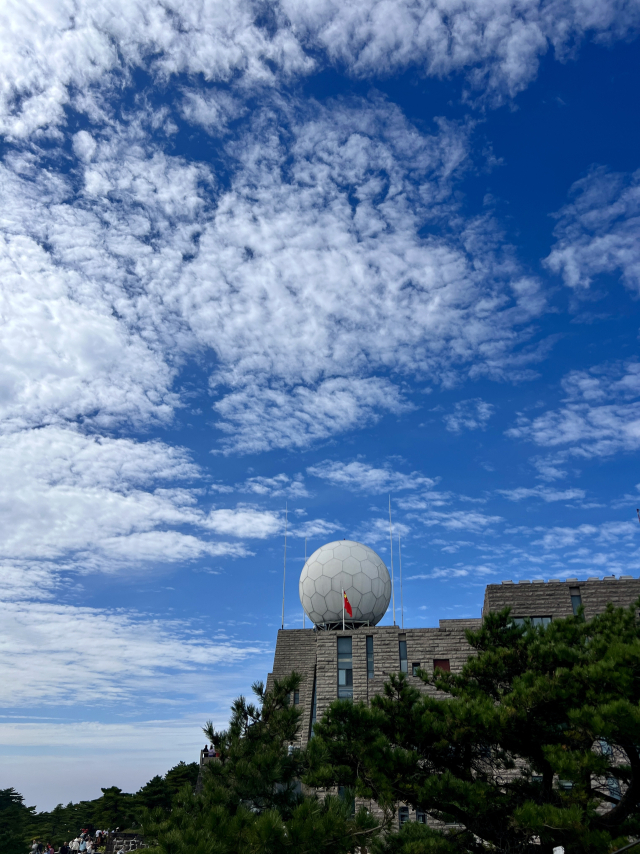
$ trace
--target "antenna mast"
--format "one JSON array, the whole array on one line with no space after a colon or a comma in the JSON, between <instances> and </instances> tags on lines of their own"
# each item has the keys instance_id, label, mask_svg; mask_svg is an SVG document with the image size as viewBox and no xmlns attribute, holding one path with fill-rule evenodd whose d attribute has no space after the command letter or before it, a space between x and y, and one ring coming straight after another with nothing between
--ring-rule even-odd
<instances>
[{"instance_id":1,"label":"antenna mast","mask_svg":"<svg viewBox=\"0 0 640 854\"><path fill-rule=\"evenodd\" d=\"M402 574L401 551L401 537L399 536L399 553L400 575L401 599L401 626L404 630L403 607L403 597Z\"/></svg>"},{"instance_id":2,"label":"antenna mast","mask_svg":"<svg viewBox=\"0 0 640 854\"><path fill-rule=\"evenodd\" d=\"M391 510L390 493L389 496L389 517L390 539L390 548L391 570L392 590L393 612L393 625L396 626L395 601L394 583L393 560L392 533Z\"/></svg>"},{"instance_id":3,"label":"antenna mast","mask_svg":"<svg viewBox=\"0 0 640 854\"><path fill-rule=\"evenodd\" d=\"M283 583L282 613L282 629L284 629L284 620L285 598L286 567L286 555L287 533L287 523L288 507L286 502L285 507L285 522L284 545L284 560Z\"/></svg>"},{"instance_id":4,"label":"antenna mast","mask_svg":"<svg viewBox=\"0 0 640 854\"><path fill-rule=\"evenodd\" d=\"M303 629L306 628L306 616L305 611L303 605ZM307 537L305 537L305 564L306 566L307 556Z\"/></svg>"}]
</instances>

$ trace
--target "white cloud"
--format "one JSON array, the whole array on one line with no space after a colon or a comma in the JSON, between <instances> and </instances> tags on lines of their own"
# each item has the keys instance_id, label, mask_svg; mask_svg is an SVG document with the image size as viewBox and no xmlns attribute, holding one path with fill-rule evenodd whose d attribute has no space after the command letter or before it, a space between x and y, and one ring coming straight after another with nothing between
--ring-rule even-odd
<instances>
[{"instance_id":1,"label":"white cloud","mask_svg":"<svg viewBox=\"0 0 640 854\"><path fill-rule=\"evenodd\" d=\"M249 478L242 484L237 484L236 488L238 491L273 497L286 497L295 499L309 497L302 475L295 475L291 477L283 473L271 477L261 476L256 476Z\"/></svg>"},{"instance_id":2,"label":"white cloud","mask_svg":"<svg viewBox=\"0 0 640 854\"><path fill-rule=\"evenodd\" d=\"M371 377L362 379L352 378L338 378L327 380L314 387L298 385L288 389L254 385L226 395L215 404L215 410L224 419L216 425L226 434L223 443L225 450L256 453L274 447L305 447L314 442L344 431L356 429L378 421L384 411L398 414L411 408L402 398L397 388L387 380Z\"/></svg>"},{"instance_id":3,"label":"white cloud","mask_svg":"<svg viewBox=\"0 0 640 854\"><path fill-rule=\"evenodd\" d=\"M263 511L249 507L239 506L234 509L214 509L207 515L204 525L218 534L249 538L267 538L279 532L284 526L284 521L278 513L270 511Z\"/></svg>"},{"instance_id":4,"label":"white cloud","mask_svg":"<svg viewBox=\"0 0 640 854\"><path fill-rule=\"evenodd\" d=\"M241 538L269 537L281 530L282 521L278 513L248 507L216 508L207 513L198 505L201 489L190 487L193 480L197 485L201 474L185 450L156 441L143 442L85 435L69 429L51 427L0 436L0 513L3 519L3 533L0 539L0 557L17 561L64 559L83 569L119 570L126 565L182 562L205 556L241 556L248 553L243 544L202 538L204 532ZM175 487L175 481L188 481L189 487ZM52 586L46 575L46 589Z\"/></svg>"},{"instance_id":5,"label":"white cloud","mask_svg":"<svg viewBox=\"0 0 640 854\"><path fill-rule=\"evenodd\" d=\"M449 530L457 531L484 532L496 524L505 521L502 517L495 515L487 515L474 510L444 511L429 510L429 512L415 518L419 518L422 524L430 527L437 525ZM409 514L408 518L414 518L413 514Z\"/></svg>"},{"instance_id":6,"label":"white cloud","mask_svg":"<svg viewBox=\"0 0 640 854\"><path fill-rule=\"evenodd\" d=\"M313 0L286 0L260 7L246 0L222 4L209 0L158 2L154 0L107 0L99 5L82 0L71 4L62 0L45 4L33 0L25 4L5 4L0 17L0 75L4 83L0 97L0 131L19 139L38 132L53 135L64 120L67 105L95 119L109 113L106 97L130 83L134 69L144 68L160 86L174 75L202 76L210 86L225 83L238 95L286 82L292 75L306 74L331 62L359 77L379 75L414 67L427 76L441 77L461 72L472 90L486 91L496 103L524 89L537 73L539 59L552 45L558 57L563 59L588 35L599 42L628 37L637 29L639 15L635 5L606 0L589 3L498 0L484 6L461 0L396 0L391 11L385 0ZM184 110L192 120L220 124L233 112L227 93L202 106L186 96Z\"/></svg>"},{"instance_id":7,"label":"white cloud","mask_svg":"<svg viewBox=\"0 0 640 854\"><path fill-rule=\"evenodd\" d=\"M210 170L153 148L143 119L75 138L82 159L75 172L62 174L40 169L35 155L11 155L3 172L7 322L0 411L10 429L79 419L100 428L171 418L180 400L172 389L178 370L189 355L210 351L218 364L211 381L224 449L251 452L282 446L297 447L375 422L385 413L399 414L413 404L405 398L401 377L424 377L451 385L463 375L519 378L527 376L522 364L540 358L535 349L515 351L528 339L526 324L545 307L538 282L523 277L489 221L452 219L452 178L465 165L469 130L444 123L433 136L420 134L395 108L380 100L300 105L272 105L254 113L233 148L235 171L229 189L221 193ZM423 224L443 216L461 226L450 238L419 236ZM280 122L290 126L287 144L276 133Z\"/></svg>"},{"instance_id":8,"label":"white cloud","mask_svg":"<svg viewBox=\"0 0 640 854\"><path fill-rule=\"evenodd\" d=\"M539 59L552 46L561 59L588 34L600 41L623 37L638 26L639 13L635 5L621 5L613 0L602 0L588 4L573 2L550 3L537 0L499 0L486 4L471 3L466 0L400 0L391 7L383 0L312 0L280 0L296 31L312 43L321 45L332 60L358 76L387 74L415 65L424 75L440 77L456 72L464 72L472 89L487 90L494 99L515 94L525 88L537 73Z\"/></svg>"},{"instance_id":9,"label":"white cloud","mask_svg":"<svg viewBox=\"0 0 640 854\"><path fill-rule=\"evenodd\" d=\"M207 639L195 626L184 620L156 619L130 611L86 608L49 602L4 602L0 624L0 646L3 652L0 664L0 701L4 708L32 707L36 697L40 706L73 705L82 691L82 705L108 705L115 704L146 706L145 696L153 697L154 702L164 702L185 692L190 695L198 694L196 674L200 680L204 672L219 664L235 664L266 651L261 645Z\"/></svg>"},{"instance_id":10,"label":"white cloud","mask_svg":"<svg viewBox=\"0 0 640 854\"><path fill-rule=\"evenodd\" d=\"M530 498L538 498L548 503L559 501L568 501L585 498L585 490L578 488L571 488L563 490L558 490L543 486L537 486L532 488L521 487L505 490L497 490L497 492L503 495L510 500L516 502Z\"/></svg>"},{"instance_id":11,"label":"white cloud","mask_svg":"<svg viewBox=\"0 0 640 854\"><path fill-rule=\"evenodd\" d=\"M531 419L523 415L519 416L516 426L505 432L513 438L527 438L541 445L550 447L567 446L567 452L573 455L586 457L605 456L622 451L632 451L640 446L640 364L633 362L624 366L614 365L597 366L587 371L572 371L565 377L562 384L567 395L564 406ZM560 471L553 464L551 473Z\"/></svg>"},{"instance_id":12,"label":"white cloud","mask_svg":"<svg viewBox=\"0 0 640 854\"><path fill-rule=\"evenodd\" d=\"M365 463L356 461L349 463L326 460L307 469L308 474L323 479L336 486L351 490L364 492L370 494L379 494L404 490L413 490L428 487L435 485L436 481L422 475L418 471L407 474L395 471L388 465L378 468Z\"/></svg>"},{"instance_id":13,"label":"white cloud","mask_svg":"<svg viewBox=\"0 0 640 854\"><path fill-rule=\"evenodd\" d=\"M447 430L458 433L465 429L471 430L478 429L485 429L494 409L493 405L486 402L479 398L474 399L458 401L454 406L454 411L443 416Z\"/></svg>"},{"instance_id":14,"label":"white cloud","mask_svg":"<svg viewBox=\"0 0 640 854\"><path fill-rule=\"evenodd\" d=\"M167 3L139 0L109 0L99 5L81 0L72 4L62 1L44 4L33 1L26 4L4 6L0 18L0 31L4 36L0 53L0 72L4 83L0 102L1 132L19 138L64 121L64 109L68 104L94 117L104 110L101 97L117 82L126 85L134 68L146 68L159 84L175 74L201 75L209 82L227 82L239 75L243 84L268 85L275 80L269 64L274 63L284 75L294 72L304 73L313 67L313 61L304 55L289 28L281 27L271 37L255 23L255 10L251 3L240 0L222 4L208 0L187 3L177 0Z\"/></svg>"},{"instance_id":15,"label":"white cloud","mask_svg":"<svg viewBox=\"0 0 640 854\"><path fill-rule=\"evenodd\" d=\"M640 170L632 174L612 173L600 167L592 169L586 177L576 182L569 191L572 201L557 213L558 223L555 229L556 243L545 261L548 268L562 276L566 285L575 289L588 288L595 276L619 272L624 285L640 294Z\"/></svg>"}]
</instances>

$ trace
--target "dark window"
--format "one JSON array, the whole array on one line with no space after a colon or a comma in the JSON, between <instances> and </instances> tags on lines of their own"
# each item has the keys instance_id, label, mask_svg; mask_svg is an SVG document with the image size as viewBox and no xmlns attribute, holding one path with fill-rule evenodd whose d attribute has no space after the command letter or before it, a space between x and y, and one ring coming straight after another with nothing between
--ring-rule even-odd
<instances>
[{"instance_id":1,"label":"dark window","mask_svg":"<svg viewBox=\"0 0 640 854\"><path fill-rule=\"evenodd\" d=\"M420 810L416 810L416 821L417 823L426 824L426 814L424 811Z\"/></svg>"},{"instance_id":2,"label":"dark window","mask_svg":"<svg viewBox=\"0 0 640 854\"><path fill-rule=\"evenodd\" d=\"M448 672L451 670L450 665L450 660L443 658L433 659L433 664L434 670L438 668L439 669Z\"/></svg>"},{"instance_id":3,"label":"dark window","mask_svg":"<svg viewBox=\"0 0 640 854\"><path fill-rule=\"evenodd\" d=\"M314 678L312 698L311 720L310 727L310 737L314 736L313 735L314 724L316 723L317 705L316 675L314 672Z\"/></svg>"},{"instance_id":4,"label":"dark window","mask_svg":"<svg viewBox=\"0 0 640 854\"><path fill-rule=\"evenodd\" d=\"M405 806L401 806L398 811L399 821L399 826L402 827L409 819L409 808Z\"/></svg>"},{"instance_id":5,"label":"dark window","mask_svg":"<svg viewBox=\"0 0 640 854\"><path fill-rule=\"evenodd\" d=\"M581 599L580 588L578 587L571 587L570 592L571 602L574 616L578 614L578 610L582 603Z\"/></svg>"},{"instance_id":6,"label":"dark window","mask_svg":"<svg viewBox=\"0 0 640 854\"><path fill-rule=\"evenodd\" d=\"M540 775L533 774L531 778L532 783L539 784L541 785L543 782L543 777L544 776Z\"/></svg>"},{"instance_id":7,"label":"dark window","mask_svg":"<svg viewBox=\"0 0 640 854\"><path fill-rule=\"evenodd\" d=\"M413 663L412 664L412 676L416 676L418 675L418 671L420 668L420 664L419 662L415 662Z\"/></svg>"},{"instance_id":8,"label":"dark window","mask_svg":"<svg viewBox=\"0 0 640 854\"><path fill-rule=\"evenodd\" d=\"M572 781L562 780L558 780L558 784L560 789L568 792L572 790L573 788L573 783Z\"/></svg>"},{"instance_id":9,"label":"dark window","mask_svg":"<svg viewBox=\"0 0 640 854\"><path fill-rule=\"evenodd\" d=\"M619 782L617 778L611 776L607 778L607 784L609 792L610 797L617 802L621 800L621 791Z\"/></svg>"},{"instance_id":10,"label":"dark window","mask_svg":"<svg viewBox=\"0 0 640 854\"><path fill-rule=\"evenodd\" d=\"M300 695L299 690L295 690L293 693L293 704L296 705L300 703Z\"/></svg>"},{"instance_id":11,"label":"dark window","mask_svg":"<svg viewBox=\"0 0 640 854\"><path fill-rule=\"evenodd\" d=\"M528 616L526 617L517 617L512 619L514 623L519 626L524 626L525 624L529 624L535 627L547 627L552 621L552 616Z\"/></svg>"},{"instance_id":12,"label":"dark window","mask_svg":"<svg viewBox=\"0 0 640 854\"><path fill-rule=\"evenodd\" d=\"M407 647L406 640L400 640L399 643L400 672L406 673L408 672L407 651Z\"/></svg>"},{"instance_id":13,"label":"dark window","mask_svg":"<svg viewBox=\"0 0 640 854\"><path fill-rule=\"evenodd\" d=\"M367 678L371 680L374 676L374 663L373 640L373 636L367 636L366 639L367 667Z\"/></svg>"},{"instance_id":14,"label":"dark window","mask_svg":"<svg viewBox=\"0 0 640 854\"><path fill-rule=\"evenodd\" d=\"M341 800L346 800L347 796L347 791L345 787L339 785L338 790L338 795ZM352 799L350 803L351 807L351 814L354 815L355 813L355 799Z\"/></svg>"},{"instance_id":15,"label":"dark window","mask_svg":"<svg viewBox=\"0 0 640 854\"><path fill-rule=\"evenodd\" d=\"M352 637L337 637L338 663L338 698L353 699L353 680L352 657Z\"/></svg>"}]
</instances>

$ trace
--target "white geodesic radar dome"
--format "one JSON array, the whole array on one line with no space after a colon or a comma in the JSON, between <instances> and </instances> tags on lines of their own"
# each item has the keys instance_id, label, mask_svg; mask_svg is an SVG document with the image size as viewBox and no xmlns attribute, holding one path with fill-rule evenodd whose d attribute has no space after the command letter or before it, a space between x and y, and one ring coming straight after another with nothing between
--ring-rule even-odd
<instances>
[{"instance_id":1,"label":"white geodesic radar dome","mask_svg":"<svg viewBox=\"0 0 640 854\"><path fill-rule=\"evenodd\" d=\"M365 545L349 540L341 540L326 544L314 552L305 563L299 580L299 594L303 608L315 625L342 621L342 591L344 588L354 615L347 620L367 622L375 626L385 614L391 598L391 582L386 565L374 551Z\"/></svg>"}]
</instances>

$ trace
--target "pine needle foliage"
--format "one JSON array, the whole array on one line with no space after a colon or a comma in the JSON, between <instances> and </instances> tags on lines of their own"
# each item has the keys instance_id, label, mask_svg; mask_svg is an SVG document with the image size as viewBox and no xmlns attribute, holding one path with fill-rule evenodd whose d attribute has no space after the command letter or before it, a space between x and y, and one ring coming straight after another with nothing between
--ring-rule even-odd
<instances>
[{"instance_id":1,"label":"pine needle foliage","mask_svg":"<svg viewBox=\"0 0 640 854\"><path fill-rule=\"evenodd\" d=\"M216 732L210 722L203 730L220 755L220 762L209 762L204 768L202 792L195 793L187 786L177 796L169 815L158 810L148 813L144 825L145 835L157 842L159 854L325 854L348 854L377 832L378 824L365 809L353 814L351 799L334 796L323 798L303 793L299 782L306 769L305 752L292 749L300 726L301 712L290 700L300 683L300 676L293 675L276 683L268 694L261 682L252 686L258 703L248 703L242 696L233 704L230 725L226 731Z\"/></svg>"},{"instance_id":2,"label":"pine needle foliage","mask_svg":"<svg viewBox=\"0 0 640 854\"><path fill-rule=\"evenodd\" d=\"M515 624L507 610L487 616L479 630L466 632L473 652L460 674L422 671L420 677L429 688L425 696L404 673L391 677L382 695L373 699L370 706L337 701L325 713L309 746L309 784L351 786L359 796L373 799L391 813L399 801L441 822L438 830L412 824L378 842L378 850L387 854L486 854L487 850L507 854L550 854L555 846L563 846L567 854L606 854L640 834L640 632L637 605L626 610L610 607L588 623L582 615L555 621L546 628Z\"/></svg>"}]
</instances>

